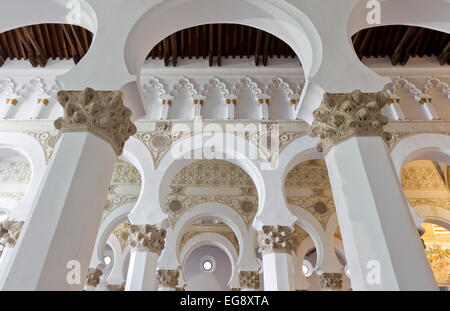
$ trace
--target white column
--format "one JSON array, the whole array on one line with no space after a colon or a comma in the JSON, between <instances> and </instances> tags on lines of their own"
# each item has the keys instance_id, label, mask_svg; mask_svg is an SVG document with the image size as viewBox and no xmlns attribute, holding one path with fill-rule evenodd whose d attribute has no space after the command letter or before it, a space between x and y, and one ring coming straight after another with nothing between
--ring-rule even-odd
<instances>
[{"instance_id":1,"label":"white column","mask_svg":"<svg viewBox=\"0 0 450 311\"><path fill-rule=\"evenodd\" d=\"M225 97L226 107L227 107L225 119L232 120L235 118L235 107L237 103L237 96L235 95L228 95Z\"/></svg>"},{"instance_id":2,"label":"white column","mask_svg":"<svg viewBox=\"0 0 450 311\"><path fill-rule=\"evenodd\" d=\"M165 241L166 231L160 227L148 225L130 225L130 245L133 249L130 256L130 261L126 283L125 287L125 291L152 291L156 290L157 280L157 267L159 256L165 245Z\"/></svg>"},{"instance_id":3,"label":"white column","mask_svg":"<svg viewBox=\"0 0 450 311\"><path fill-rule=\"evenodd\" d=\"M287 291L294 290L295 286L294 271L294 264L292 258L292 254L294 242L293 233L293 228L285 226L263 226L261 231L258 232L258 240L263 259L264 290L269 291Z\"/></svg>"},{"instance_id":4,"label":"white column","mask_svg":"<svg viewBox=\"0 0 450 311\"><path fill-rule=\"evenodd\" d=\"M158 277L158 291L176 291L177 286L179 282L179 276L180 274L178 270L164 270L162 269L157 271Z\"/></svg>"},{"instance_id":5,"label":"white column","mask_svg":"<svg viewBox=\"0 0 450 311\"><path fill-rule=\"evenodd\" d=\"M315 120L311 129L312 135L318 135L322 139L317 149L324 152L341 232L351 277L352 289L357 290L437 290L436 284L413 220L409 212L407 203L383 138L390 138L381 128L389 121L378 112L386 103L388 96L384 91L376 94L365 94L355 90L350 94L325 94L323 103L314 113Z\"/></svg>"},{"instance_id":6,"label":"white column","mask_svg":"<svg viewBox=\"0 0 450 311\"><path fill-rule=\"evenodd\" d=\"M84 91L58 92L58 100L64 108L64 117L55 121L56 128L61 130L53 155L33 203L18 240L12 263L1 277L0 286L1 290L81 290L86 277L110 182L117 155L122 153L124 142L137 130L130 120L131 111L123 106L120 92L97 92L89 88Z\"/></svg>"}]
</instances>

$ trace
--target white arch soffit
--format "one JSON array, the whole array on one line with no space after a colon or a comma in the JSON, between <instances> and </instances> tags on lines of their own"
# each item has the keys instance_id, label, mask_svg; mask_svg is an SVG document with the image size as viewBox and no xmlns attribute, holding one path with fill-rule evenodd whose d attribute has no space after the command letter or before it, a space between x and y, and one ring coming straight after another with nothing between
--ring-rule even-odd
<instances>
[{"instance_id":1,"label":"white arch soffit","mask_svg":"<svg viewBox=\"0 0 450 311\"><path fill-rule=\"evenodd\" d=\"M418 134L409 136L401 139L393 149L391 153L391 157L398 176L401 176L402 166L408 162L416 160L430 160L442 162L450 165L450 135L431 133L429 134Z\"/></svg>"},{"instance_id":2,"label":"white arch soffit","mask_svg":"<svg viewBox=\"0 0 450 311\"><path fill-rule=\"evenodd\" d=\"M239 256L236 251L233 244L229 240L223 236L217 233L213 232L209 232L205 233L202 233L195 236L188 240L181 251L179 255L179 259L183 268L186 260L193 251L198 248L202 246L214 246L219 248L223 250L226 254L230 260L231 266L231 275L229 280L227 283L228 287L234 278L236 273L236 268Z\"/></svg>"},{"instance_id":3,"label":"white arch soffit","mask_svg":"<svg viewBox=\"0 0 450 311\"><path fill-rule=\"evenodd\" d=\"M424 222L434 223L450 231L450 211L447 210L441 207L436 206L432 205L420 205L413 208L421 217L425 219Z\"/></svg>"},{"instance_id":4,"label":"white arch soffit","mask_svg":"<svg viewBox=\"0 0 450 311\"><path fill-rule=\"evenodd\" d=\"M135 202L131 202L120 206L114 210L109 214L106 217L102 222L98 231L95 244L94 249L93 255L91 261L91 267L97 267L98 263L103 262L103 253L108 239L114 229L120 224L128 220L128 215L134 206Z\"/></svg>"},{"instance_id":5,"label":"white arch soffit","mask_svg":"<svg viewBox=\"0 0 450 311\"><path fill-rule=\"evenodd\" d=\"M392 25L398 25L419 26L445 32L450 34L450 21L448 13L450 10L450 0L410 0L380 1L381 15L381 25L368 25L366 18L369 11L366 7L368 0L359 0L354 7L350 14L348 21L348 37L350 41L351 36L360 30L373 26Z\"/></svg>"},{"instance_id":6,"label":"white arch soffit","mask_svg":"<svg viewBox=\"0 0 450 311\"><path fill-rule=\"evenodd\" d=\"M310 236L309 236L304 240L303 240L297 250L296 255L298 259L305 260L305 256L308 251L314 248L315 248L315 246L314 242ZM319 267L318 262L316 259L316 263L314 267L313 266L314 270L318 267ZM316 251L317 253L317 248Z\"/></svg>"},{"instance_id":7,"label":"white arch soffit","mask_svg":"<svg viewBox=\"0 0 450 311\"><path fill-rule=\"evenodd\" d=\"M250 154L258 154L258 148L243 138L228 134L209 136L209 134L197 134L181 140L176 143L164 154L155 170L147 178L144 174L141 193L136 206L130 214L130 219L133 224L159 224L167 219L167 215L162 208L166 196L169 190L169 186L173 179L182 169L195 162L203 159L184 159L187 155L213 145L216 146L215 151L212 155L216 158L221 158L240 167L251 177L257 189L259 202L264 201L264 181L257 166L262 162L259 160L252 160L246 157L246 150L250 150ZM227 138L233 139L238 148L225 149L221 148ZM234 160L228 160L227 157L234 158L239 158Z\"/></svg>"},{"instance_id":8,"label":"white arch soffit","mask_svg":"<svg viewBox=\"0 0 450 311\"><path fill-rule=\"evenodd\" d=\"M297 8L285 1L253 0L164 0L147 10L134 25L128 36L125 46L125 61L130 73L139 77L141 68L149 51L163 39L176 31L199 25L213 23L234 23L246 25L267 31L289 44L300 59L306 75L317 70L319 66L322 53L322 46L319 35L309 18Z\"/></svg>"},{"instance_id":9,"label":"white arch soffit","mask_svg":"<svg viewBox=\"0 0 450 311\"><path fill-rule=\"evenodd\" d=\"M40 183L45 173L47 166L43 149L39 142L32 137L24 133L6 132L0 132L0 149L10 149L16 151L26 158L30 164L31 174L31 181L24 196L13 209L9 211L9 216L17 220L25 220L30 210L33 198L34 198L39 188Z\"/></svg>"},{"instance_id":10,"label":"white arch soffit","mask_svg":"<svg viewBox=\"0 0 450 311\"><path fill-rule=\"evenodd\" d=\"M191 225L198 220L205 217L214 217L222 221L232 229L238 239L240 252L238 262L245 259L244 252L248 252L252 247L252 242L249 237L247 228L240 215L233 209L223 204L215 202L210 202L206 203L202 203L183 213L181 217L177 221L173 229L173 233L176 238L176 243L171 247L176 247L177 258L180 258L178 249L183 235L189 227Z\"/></svg>"},{"instance_id":11,"label":"white arch soffit","mask_svg":"<svg viewBox=\"0 0 450 311\"><path fill-rule=\"evenodd\" d=\"M95 34L97 29L97 19L95 11L92 8L85 0L42 0L36 1L22 0L7 1L7 9L0 10L0 33L20 27L31 25L47 23L76 24L87 29ZM80 9L80 15L75 15L78 8L78 4Z\"/></svg>"}]
</instances>

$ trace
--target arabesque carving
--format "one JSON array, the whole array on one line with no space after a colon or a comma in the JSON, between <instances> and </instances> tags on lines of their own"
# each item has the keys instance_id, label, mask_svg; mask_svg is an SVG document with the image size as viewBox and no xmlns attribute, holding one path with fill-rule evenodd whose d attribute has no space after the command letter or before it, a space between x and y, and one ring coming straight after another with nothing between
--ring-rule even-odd
<instances>
[{"instance_id":1,"label":"arabesque carving","mask_svg":"<svg viewBox=\"0 0 450 311\"><path fill-rule=\"evenodd\" d=\"M383 131L383 126L388 124L388 118L382 115L380 111L386 104L389 99L389 95L387 92L369 93L363 93L359 90L356 90L351 93L325 93L322 104L313 113L314 121L310 129L310 135L313 137L319 136L320 141L316 149L326 155L332 147L350 138L357 136L379 136L387 140L391 140L391 135Z\"/></svg>"},{"instance_id":2,"label":"arabesque carving","mask_svg":"<svg viewBox=\"0 0 450 311\"><path fill-rule=\"evenodd\" d=\"M294 234L293 236L294 228L287 226L283 226L275 225L273 226L263 226L262 230L258 231L258 236L259 250L263 255L274 252L291 254L294 249Z\"/></svg>"},{"instance_id":3,"label":"arabesque carving","mask_svg":"<svg viewBox=\"0 0 450 311\"><path fill-rule=\"evenodd\" d=\"M87 87L84 91L59 91L57 96L59 102L64 109L64 117L59 118L54 122L55 128L63 132L78 131L88 131L106 141L110 143L114 150L118 155L122 154L124 145L127 139L136 133L136 126L131 122L130 118L132 113L130 109L124 106L121 91L96 91Z\"/></svg>"},{"instance_id":4,"label":"arabesque carving","mask_svg":"<svg viewBox=\"0 0 450 311\"><path fill-rule=\"evenodd\" d=\"M239 274L239 280L240 288L246 288L253 289L257 290L259 287L259 276L258 271L240 271Z\"/></svg>"},{"instance_id":5,"label":"arabesque carving","mask_svg":"<svg viewBox=\"0 0 450 311\"><path fill-rule=\"evenodd\" d=\"M133 248L140 250L144 250L155 253L160 254L164 248L165 244L166 230L156 226L146 225L130 225L129 228L130 232L129 241L129 245Z\"/></svg>"},{"instance_id":6,"label":"arabesque carving","mask_svg":"<svg viewBox=\"0 0 450 311\"><path fill-rule=\"evenodd\" d=\"M158 283L159 287L174 288L176 288L178 284L179 272L178 270L159 270L157 271L158 275Z\"/></svg>"}]
</instances>

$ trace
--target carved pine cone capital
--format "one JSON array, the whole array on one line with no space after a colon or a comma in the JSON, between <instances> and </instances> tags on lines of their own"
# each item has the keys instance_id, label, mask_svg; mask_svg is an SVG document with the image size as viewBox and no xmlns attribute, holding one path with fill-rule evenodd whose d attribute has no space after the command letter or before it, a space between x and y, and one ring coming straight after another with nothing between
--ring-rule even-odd
<instances>
[{"instance_id":1,"label":"carved pine cone capital","mask_svg":"<svg viewBox=\"0 0 450 311\"><path fill-rule=\"evenodd\" d=\"M178 284L179 272L178 270L158 270L158 283L159 287L161 287L176 288Z\"/></svg>"},{"instance_id":2,"label":"carved pine cone capital","mask_svg":"<svg viewBox=\"0 0 450 311\"><path fill-rule=\"evenodd\" d=\"M57 96L60 104L64 109L64 117L58 118L54 123L55 128L63 132L74 131L88 131L97 136L110 143L113 148L118 155L122 154L124 145L127 139L136 133L136 127L130 120L131 114L131 110L124 106L121 93L120 91L96 91L87 87L84 91L60 91Z\"/></svg>"},{"instance_id":3,"label":"carved pine cone capital","mask_svg":"<svg viewBox=\"0 0 450 311\"><path fill-rule=\"evenodd\" d=\"M358 136L380 136L386 140L391 140L391 135L383 131L383 126L388 123L388 118L382 115L380 111L385 105L390 97L387 92L370 93L363 93L359 90L356 90L351 93L325 93L321 105L313 112L314 120L309 130L312 137L319 136L320 142L317 146L317 150L324 153L326 155L332 147L350 138Z\"/></svg>"},{"instance_id":4,"label":"carved pine cone capital","mask_svg":"<svg viewBox=\"0 0 450 311\"><path fill-rule=\"evenodd\" d=\"M146 225L130 225L129 230L130 234L128 239L130 247L140 250L144 250L160 254L164 248L165 244L166 230L156 226Z\"/></svg>"},{"instance_id":5,"label":"carved pine cone capital","mask_svg":"<svg viewBox=\"0 0 450 311\"><path fill-rule=\"evenodd\" d=\"M4 233L3 238L6 242L6 245L10 247L14 247L18 239L22 229L24 222L24 221L5 220L1 225L3 229L7 231L8 232Z\"/></svg>"},{"instance_id":6,"label":"carved pine cone capital","mask_svg":"<svg viewBox=\"0 0 450 311\"><path fill-rule=\"evenodd\" d=\"M294 228L287 226L263 226L262 229L258 233L258 242L260 247L259 250L263 255L266 254L275 252L286 253L291 254L294 249L294 234L293 236Z\"/></svg>"},{"instance_id":7,"label":"carved pine cone capital","mask_svg":"<svg viewBox=\"0 0 450 311\"><path fill-rule=\"evenodd\" d=\"M342 280L343 276L342 273L325 273L325 272L319 275L318 274L321 288L325 290L341 290L342 288Z\"/></svg>"},{"instance_id":8,"label":"carved pine cone capital","mask_svg":"<svg viewBox=\"0 0 450 311\"><path fill-rule=\"evenodd\" d=\"M87 285L90 286L95 287L99 284L100 280L100 276L101 277L103 273L100 269L96 268L90 268L88 269L87 280Z\"/></svg>"},{"instance_id":9,"label":"carved pine cone capital","mask_svg":"<svg viewBox=\"0 0 450 311\"><path fill-rule=\"evenodd\" d=\"M240 271L239 274L239 280L240 288L248 288L255 289L255 290L259 288L259 275L257 271Z\"/></svg>"}]
</instances>

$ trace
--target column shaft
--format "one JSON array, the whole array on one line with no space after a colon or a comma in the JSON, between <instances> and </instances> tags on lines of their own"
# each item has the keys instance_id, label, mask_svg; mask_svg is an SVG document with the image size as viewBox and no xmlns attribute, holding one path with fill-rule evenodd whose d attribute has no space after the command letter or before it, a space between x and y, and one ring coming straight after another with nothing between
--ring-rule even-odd
<instances>
[{"instance_id":1,"label":"column shaft","mask_svg":"<svg viewBox=\"0 0 450 311\"><path fill-rule=\"evenodd\" d=\"M152 291L156 290L157 282L157 265L159 254L145 250L133 250L130 257L130 261L128 273L125 287L125 291Z\"/></svg>"}]
</instances>

